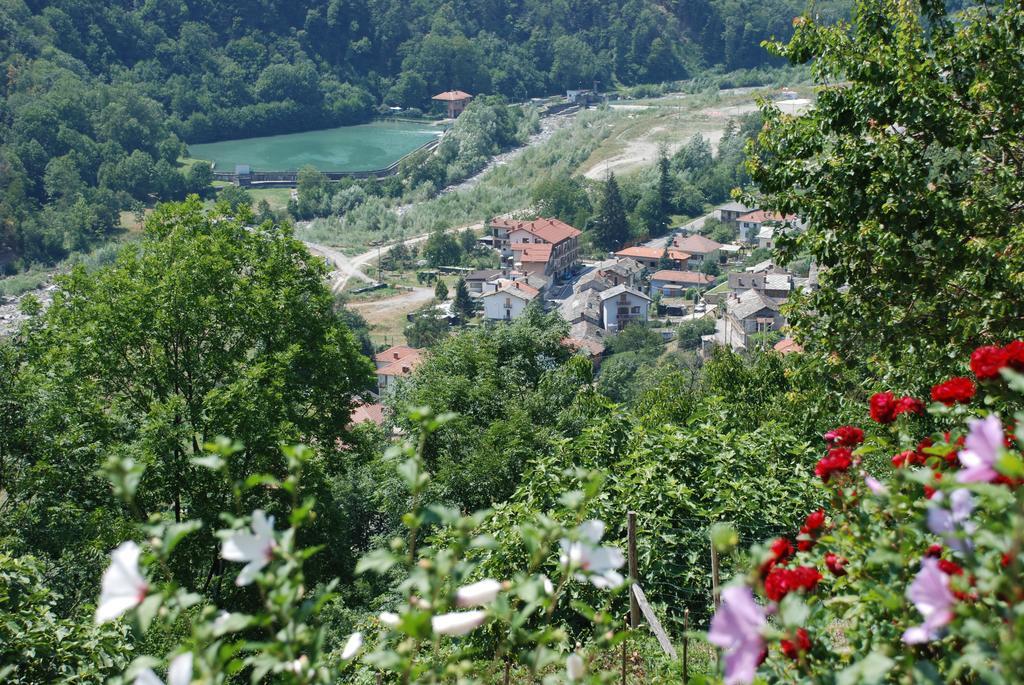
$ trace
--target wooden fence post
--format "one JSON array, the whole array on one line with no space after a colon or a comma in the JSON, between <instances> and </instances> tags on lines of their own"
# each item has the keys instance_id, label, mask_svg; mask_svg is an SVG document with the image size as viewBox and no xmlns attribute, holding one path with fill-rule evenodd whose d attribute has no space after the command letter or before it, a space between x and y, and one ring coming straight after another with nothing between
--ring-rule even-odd
<instances>
[{"instance_id":1,"label":"wooden fence post","mask_svg":"<svg viewBox=\"0 0 1024 685\"><path fill-rule=\"evenodd\" d=\"M627 679L627 641L623 640L622 644L621 661L621 685L626 685Z\"/></svg>"},{"instance_id":2,"label":"wooden fence post","mask_svg":"<svg viewBox=\"0 0 1024 685\"><path fill-rule=\"evenodd\" d=\"M713 600L716 613L719 608L720 602L719 573L719 562L717 550L712 539L711 544L711 563L712 585Z\"/></svg>"},{"instance_id":3,"label":"wooden fence post","mask_svg":"<svg viewBox=\"0 0 1024 685\"><path fill-rule=\"evenodd\" d=\"M636 532L636 513L630 510L627 514L628 565L629 577L633 583L639 583L638 574ZM636 597L630 591L630 627L634 629L639 626L640 618L640 609Z\"/></svg>"},{"instance_id":4,"label":"wooden fence post","mask_svg":"<svg viewBox=\"0 0 1024 685\"><path fill-rule=\"evenodd\" d=\"M684 630L682 655L683 661L683 685L688 683L688 649L689 611L687 607L684 611Z\"/></svg>"}]
</instances>

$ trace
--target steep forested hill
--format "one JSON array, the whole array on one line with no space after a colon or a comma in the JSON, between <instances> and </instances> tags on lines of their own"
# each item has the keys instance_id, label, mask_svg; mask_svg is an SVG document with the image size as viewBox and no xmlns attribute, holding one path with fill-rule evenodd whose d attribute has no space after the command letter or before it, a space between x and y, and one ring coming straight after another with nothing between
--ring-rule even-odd
<instances>
[{"instance_id":1,"label":"steep forested hill","mask_svg":"<svg viewBox=\"0 0 1024 685\"><path fill-rule=\"evenodd\" d=\"M220 0L0 0L0 59L5 74L0 115L0 264L51 260L85 245L108 230L118 212L134 200L173 199L207 183L199 169L188 178L174 168L184 141L200 142L242 135L272 134L366 120L380 104L425 107L433 93L452 88L521 98L599 82L630 84L684 78L712 65L732 69L760 65L769 58L758 42L771 35L787 35L792 17L804 8L803 0L473 0L251 0L244 2Z\"/></svg>"}]
</instances>

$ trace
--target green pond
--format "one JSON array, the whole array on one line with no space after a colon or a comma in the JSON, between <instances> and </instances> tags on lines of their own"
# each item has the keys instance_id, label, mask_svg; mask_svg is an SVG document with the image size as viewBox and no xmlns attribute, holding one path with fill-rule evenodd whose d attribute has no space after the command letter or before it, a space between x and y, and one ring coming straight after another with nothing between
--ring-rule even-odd
<instances>
[{"instance_id":1,"label":"green pond","mask_svg":"<svg viewBox=\"0 0 1024 685\"><path fill-rule=\"evenodd\" d=\"M435 126L398 122L374 122L368 124L290 134L189 145L189 156L214 162L216 171L234 172L236 165L249 165L254 171L293 171L309 165L323 171L367 171L385 168L409 153L438 136L440 129Z\"/></svg>"}]
</instances>

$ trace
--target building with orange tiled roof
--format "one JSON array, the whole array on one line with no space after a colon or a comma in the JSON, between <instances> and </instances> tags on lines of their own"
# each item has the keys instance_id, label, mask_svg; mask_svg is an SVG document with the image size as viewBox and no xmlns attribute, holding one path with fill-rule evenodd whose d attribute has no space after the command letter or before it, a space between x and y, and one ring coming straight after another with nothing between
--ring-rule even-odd
<instances>
[{"instance_id":1,"label":"building with orange tiled roof","mask_svg":"<svg viewBox=\"0 0 1024 685\"><path fill-rule=\"evenodd\" d=\"M425 351L421 349L404 346L396 346L375 355L374 360L377 366L378 394L381 396L396 384L397 379L409 376L416 367L422 362Z\"/></svg>"},{"instance_id":2,"label":"building with orange tiled roof","mask_svg":"<svg viewBox=\"0 0 1024 685\"><path fill-rule=\"evenodd\" d=\"M671 263L672 267L676 269L685 269L691 257L690 254L674 248L659 248L643 246L634 246L617 251L615 255L620 258L627 257L632 259L650 269L656 269L660 267L662 258L666 257Z\"/></svg>"},{"instance_id":3,"label":"building with orange tiled roof","mask_svg":"<svg viewBox=\"0 0 1024 685\"><path fill-rule=\"evenodd\" d=\"M659 270L650 276L650 291L652 296L659 292L665 297L676 297L682 295L682 291L691 288L703 289L715 280L712 276L698 272L674 270Z\"/></svg>"},{"instance_id":4,"label":"building with orange tiled roof","mask_svg":"<svg viewBox=\"0 0 1024 685\"><path fill-rule=\"evenodd\" d=\"M582 232L568 224L557 219L541 218L531 221L521 221L497 218L491 221L488 226L492 236L493 245L506 256L513 256L516 262L526 263L545 264L542 272L535 267L530 270L548 278L555 278L563 276L572 271L578 260L579 251L578 240ZM549 255L538 246L551 246ZM523 254L528 255L528 259L522 259ZM539 261L542 257L547 259L543 262Z\"/></svg>"},{"instance_id":5,"label":"building with orange tiled roof","mask_svg":"<svg viewBox=\"0 0 1024 685\"><path fill-rule=\"evenodd\" d=\"M448 118L455 118L465 110L473 96L461 90L453 90L440 93L432 97L432 100L443 103L447 106L447 114Z\"/></svg>"},{"instance_id":6,"label":"building with orange tiled roof","mask_svg":"<svg viewBox=\"0 0 1024 685\"><path fill-rule=\"evenodd\" d=\"M755 242L759 234L766 225L777 225L787 222L796 222L796 215L788 215L784 216L771 212L758 209L738 217L736 220L739 232L739 239L744 242Z\"/></svg>"},{"instance_id":7,"label":"building with orange tiled roof","mask_svg":"<svg viewBox=\"0 0 1024 685\"><path fill-rule=\"evenodd\" d=\"M383 406L380 402L375 404L360 404L354 407L350 419L350 425L353 426L366 422L371 422L377 425L382 425L384 421Z\"/></svg>"},{"instance_id":8,"label":"building with orange tiled roof","mask_svg":"<svg viewBox=\"0 0 1024 685\"><path fill-rule=\"evenodd\" d=\"M674 246L678 249L691 255L690 262L690 267L699 267L700 263L705 259L717 259L722 246L722 244L703 236L694 234L685 236L677 235L674 241Z\"/></svg>"},{"instance_id":9,"label":"building with orange tiled roof","mask_svg":"<svg viewBox=\"0 0 1024 685\"><path fill-rule=\"evenodd\" d=\"M803 348L794 340L792 338L786 337L774 345L773 349L784 356L790 354L803 352Z\"/></svg>"}]
</instances>

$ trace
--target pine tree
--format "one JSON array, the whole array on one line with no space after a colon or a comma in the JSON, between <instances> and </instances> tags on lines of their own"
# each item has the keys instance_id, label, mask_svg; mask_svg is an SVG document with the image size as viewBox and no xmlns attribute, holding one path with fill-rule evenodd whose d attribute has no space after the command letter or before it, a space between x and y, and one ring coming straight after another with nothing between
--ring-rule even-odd
<instances>
[{"instance_id":1,"label":"pine tree","mask_svg":"<svg viewBox=\"0 0 1024 685\"><path fill-rule=\"evenodd\" d=\"M630 235L626 212L618 184L613 173L609 175L600 198L597 213L592 222L591 227L594 244L603 249L612 250L620 248L628 239Z\"/></svg>"},{"instance_id":2,"label":"pine tree","mask_svg":"<svg viewBox=\"0 0 1024 685\"><path fill-rule=\"evenodd\" d=\"M674 211L674 206L673 199L675 195L675 183L670 170L670 162L668 157L666 148L662 146L659 151L659 159L658 163L659 173L659 177L657 187L660 204L660 209L665 221L665 225L667 226Z\"/></svg>"},{"instance_id":3,"label":"pine tree","mask_svg":"<svg viewBox=\"0 0 1024 685\"><path fill-rule=\"evenodd\" d=\"M438 279L437 283L435 287L435 299L441 302L447 300L449 293L448 288L443 279Z\"/></svg>"},{"instance_id":4,"label":"pine tree","mask_svg":"<svg viewBox=\"0 0 1024 685\"><path fill-rule=\"evenodd\" d=\"M475 304L470 295L464 279L460 277L457 282L455 288L455 293L453 301L453 311L463 323L473 317L475 313Z\"/></svg>"}]
</instances>

